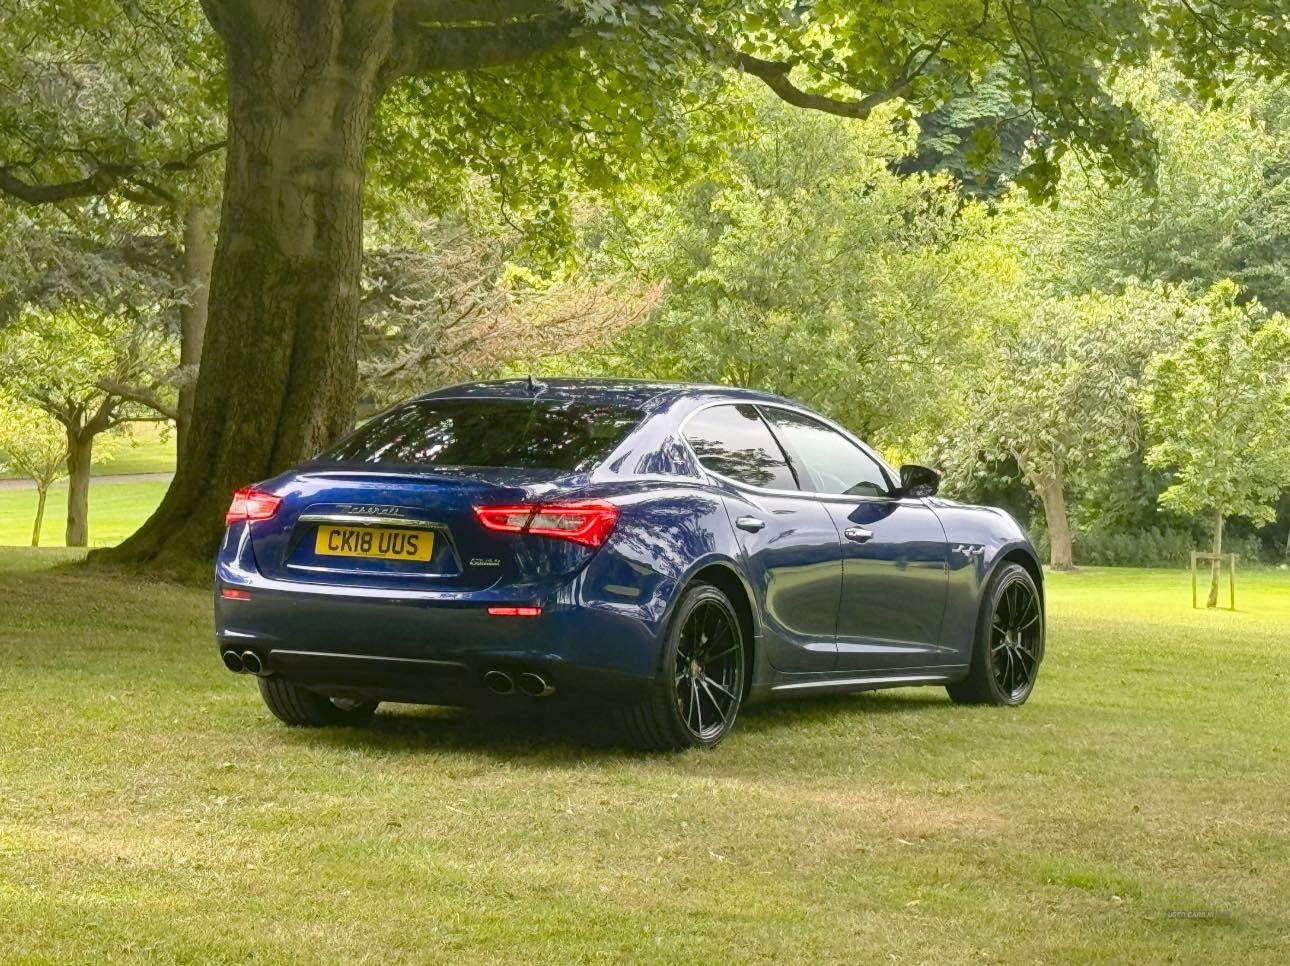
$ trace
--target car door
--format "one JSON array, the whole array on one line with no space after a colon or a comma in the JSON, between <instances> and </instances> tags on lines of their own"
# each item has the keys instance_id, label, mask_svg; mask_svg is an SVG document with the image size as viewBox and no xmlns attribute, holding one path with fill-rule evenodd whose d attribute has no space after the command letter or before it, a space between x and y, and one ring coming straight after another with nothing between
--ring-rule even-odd
<instances>
[{"instance_id":1,"label":"car door","mask_svg":"<svg viewBox=\"0 0 1290 966\"><path fill-rule=\"evenodd\" d=\"M831 671L836 663L835 631L842 584L841 540L828 512L819 501L802 495L786 456L755 407L747 404L720 404L700 409L686 420L682 432L714 484L720 487L744 557L745 570L755 590L763 620L763 647L770 663L780 671Z\"/></svg>"},{"instance_id":2,"label":"car door","mask_svg":"<svg viewBox=\"0 0 1290 966\"><path fill-rule=\"evenodd\" d=\"M804 412L780 407L759 406L805 488L817 493L842 538L843 581L837 621L838 669L856 671L925 667L944 663L951 657L941 634L948 592L948 547L945 532L933 510L923 500L900 497L892 479L875 458L843 433Z\"/></svg>"}]
</instances>

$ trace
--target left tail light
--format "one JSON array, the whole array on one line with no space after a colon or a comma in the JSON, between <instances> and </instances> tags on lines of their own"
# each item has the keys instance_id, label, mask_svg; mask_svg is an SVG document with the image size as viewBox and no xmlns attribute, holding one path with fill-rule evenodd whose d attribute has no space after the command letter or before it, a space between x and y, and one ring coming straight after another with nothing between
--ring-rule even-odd
<instances>
[{"instance_id":1,"label":"left tail light","mask_svg":"<svg viewBox=\"0 0 1290 966\"><path fill-rule=\"evenodd\" d=\"M487 529L501 532L524 533L559 538L592 547L602 546L613 530L619 515L618 507L606 501L583 501L567 503L511 505L505 506L476 506L474 511L479 522Z\"/></svg>"},{"instance_id":2,"label":"left tail light","mask_svg":"<svg viewBox=\"0 0 1290 966\"><path fill-rule=\"evenodd\" d=\"M271 493L253 488L242 488L234 493L231 504L225 516L227 524L268 519L274 516L282 502L282 498Z\"/></svg>"}]
</instances>

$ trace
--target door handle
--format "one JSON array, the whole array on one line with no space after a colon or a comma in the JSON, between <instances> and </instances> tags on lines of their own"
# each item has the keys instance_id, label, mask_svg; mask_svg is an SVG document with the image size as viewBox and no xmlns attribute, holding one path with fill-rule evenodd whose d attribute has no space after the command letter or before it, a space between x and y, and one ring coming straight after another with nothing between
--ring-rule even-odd
<instances>
[{"instance_id":1,"label":"door handle","mask_svg":"<svg viewBox=\"0 0 1290 966\"><path fill-rule=\"evenodd\" d=\"M757 532L763 529L765 525L764 521L758 518L751 516L741 516L735 520L735 526L740 529L750 532Z\"/></svg>"},{"instance_id":2,"label":"door handle","mask_svg":"<svg viewBox=\"0 0 1290 966\"><path fill-rule=\"evenodd\" d=\"M857 542L865 542L871 539L874 535L872 531L863 527L854 526L844 529L844 536L849 540Z\"/></svg>"}]
</instances>

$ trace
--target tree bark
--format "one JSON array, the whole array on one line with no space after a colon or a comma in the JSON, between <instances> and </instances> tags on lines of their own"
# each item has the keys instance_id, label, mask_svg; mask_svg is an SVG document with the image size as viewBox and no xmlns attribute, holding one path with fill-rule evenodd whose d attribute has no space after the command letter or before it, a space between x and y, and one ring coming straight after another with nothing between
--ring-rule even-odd
<instances>
[{"instance_id":1,"label":"tree bark","mask_svg":"<svg viewBox=\"0 0 1290 966\"><path fill-rule=\"evenodd\" d=\"M69 428L67 433L68 441L67 461L68 475L68 498L65 543L67 547L83 547L88 545L88 506L93 440L94 434Z\"/></svg>"},{"instance_id":2,"label":"tree bark","mask_svg":"<svg viewBox=\"0 0 1290 966\"><path fill-rule=\"evenodd\" d=\"M207 320L209 288L214 254L214 233L217 223L217 213L213 208L194 206L184 212L184 246L182 256L182 277L189 290L188 302L180 308L180 364L184 372L184 379L178 392L176 427L176 444L178 460L182 462L195 396L195 378L199 367Z\"/></svg>"},{"instance_id":3,"label":"tree bark","mask_svg":"<svg viewBox=\"0 0 1290 966\"><path fill-rule=\"evenodd\" d=\"M1057 462L1052 472L1042 472L1033 466L1026 453L1015 449L1012 454L1023 475L1040 497L1044 510L1050 545L1050 566L1053 570L1069 571L1074 570L1072 540L1064 491L1064 475L1061 463Z\"/></svg>"},{"instance_id":4,"label":"tree bark","mask_svg":"<svg viewBox=\"0 0 1290 966\"><path fill-rule=\"evenodd\" d=\"M1060 477L1045 478L1040 490L1050 542L1050 565L1053 570L1062 571L1074 570L1072 539L1069 523L1063 483Z\"/></svg>"},{"instance_id":5,"label":"tree bark","mask_svg":"<svg viewBox=\"0 0 1290 966\"><path fill-rule=\"evenodd\" d=\"M268 477L314 453L351 427L356 383L365 144L393 34L390 2L333 0L303 6L283 0L258 0L243 5L255 23L228 22L212 2L206 6L224 37L229 70L229 141L221 218L210 284L208 321L187 440L174 479L160 506L139 531L117 548L94 556L111 561L147 562L159 570L188 572L207 565L217 546L231 491Z\"/></svg>"},{"instance_id":6,"label":"tree bark","mask_svg":"<svg viewBox=\"0 0 1290 966\"><path fill-rule=\"evenodd\" d=\"M37 486L38 498L38 502L34 524L31 545L33 547L38 547L40 539L47 497L47 487L41 486Z\"/></svg>"},{"instance_id":7,"label":"tree bark","mask_svg":"<svg viewBox=\"0 0 1290 966\"><path fill-rule=\"evenodd\" d=\"M1207 608L1215 608L1217 604L1221 571L1221 561L1216 558L1211 561L1211 584L1207 601ZM1222 542L1224 526L1224 513L1218 509L1215 513L1215 522L1213 536L1212 553L1217 554L1222 553Z\"/></svg>"}]
</instances>

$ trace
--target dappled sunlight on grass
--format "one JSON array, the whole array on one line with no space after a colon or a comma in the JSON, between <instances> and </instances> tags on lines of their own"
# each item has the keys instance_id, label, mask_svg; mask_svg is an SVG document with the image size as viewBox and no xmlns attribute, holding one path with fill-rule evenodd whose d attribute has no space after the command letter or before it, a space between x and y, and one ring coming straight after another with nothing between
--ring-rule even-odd
<instances>
[{"instance_id":1,"label":"dappled sunlight on grass","mask_svg":"<svg viewBox=\"0 0 1290 966\"><path fill-rule=\"evenodd\" d=\"M591 959L957 960L1285 960L1290 889L1290 709L1290 573L1238 573L1238 614L1193 613L1185 573L1094 570L1052 577L1049 653L1033 701L1017 712L953 706L938 688L749 707L731 739L714 753L647 756L621 751L596 716L533 719L401 706L383 708L370 729L285 729L265 712L250 681L223 672L212 644L209 592L51 566L74 552L0 551L0 859L0 952L82 962L110 956L209 961L355 960L367 957L562 962ZM1170 910L1210 910L1225 918L1170 920Z\"/></svg>"}]
</instances>

